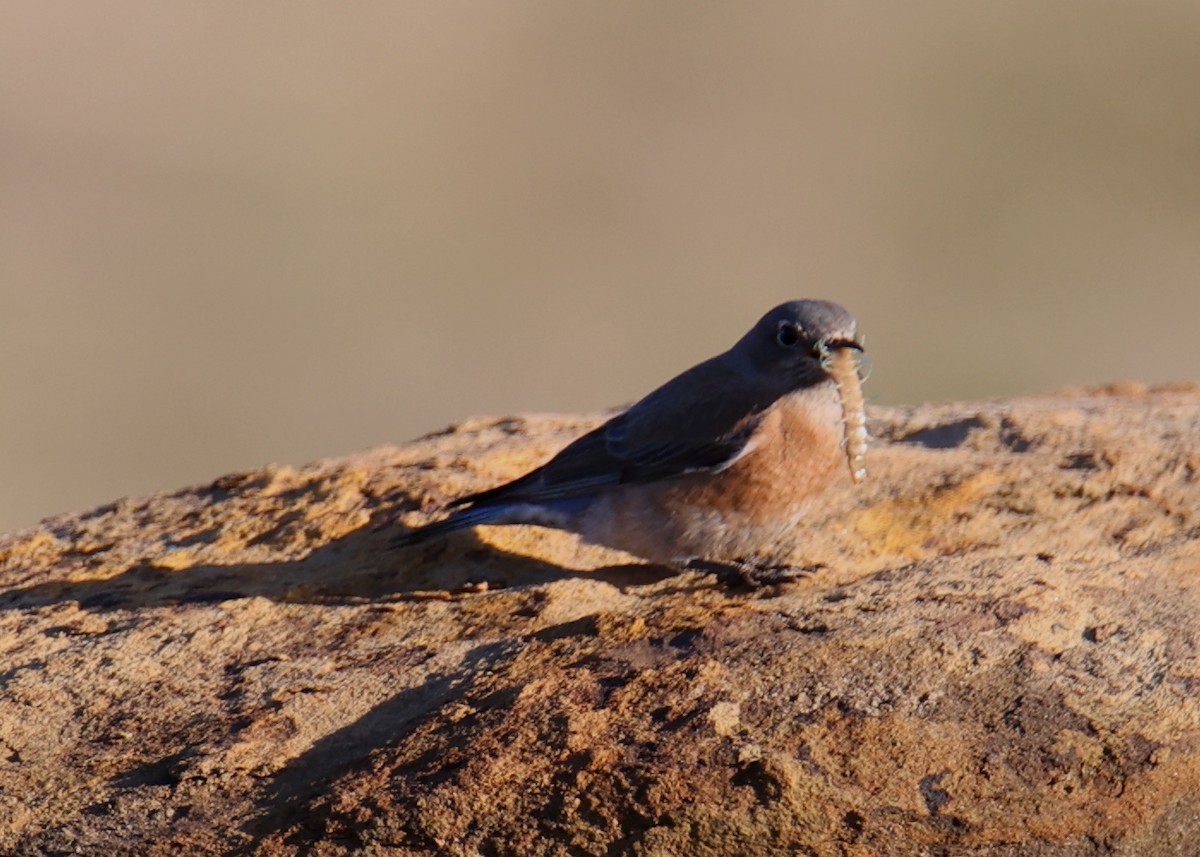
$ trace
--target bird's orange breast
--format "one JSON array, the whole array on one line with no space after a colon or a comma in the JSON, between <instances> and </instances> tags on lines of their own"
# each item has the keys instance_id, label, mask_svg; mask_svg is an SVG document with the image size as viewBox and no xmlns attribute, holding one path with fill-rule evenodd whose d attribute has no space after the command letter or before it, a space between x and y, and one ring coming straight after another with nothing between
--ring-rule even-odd
<instances>
[{"instance_id":1,"label":"bird's orange breast","mask_svg":"<svg viewBox=\"0 0 1200 857\"><path fill-rule=\"evenodd\" d=\"M774 547L786 539L812 501L845 469L841 451L840 411L833 385L824 385L782 399L765 414L745 453L721 472L700 472L657 483L623 486L602 499L584 524L584 537L655 561L669 562L698 557L717 560L743 558Z\"/></svg>"}]
</instances>

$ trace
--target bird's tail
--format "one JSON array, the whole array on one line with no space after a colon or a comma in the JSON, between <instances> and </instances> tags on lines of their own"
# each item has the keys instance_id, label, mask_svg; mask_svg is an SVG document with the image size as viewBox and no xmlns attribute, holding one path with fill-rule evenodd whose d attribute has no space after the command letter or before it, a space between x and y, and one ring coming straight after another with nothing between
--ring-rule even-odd
<instances>
[{"instance_id":1,"label":"bird's tail","mask_svg":"<svg viewBox=\"0 0 1200 857\"><path fill-rule=\"evenodd\" d=\"M446 518L401 534L393 540L393 547L404 547L421 543L459 530L481 525L526 524L563 529L571 529L574 517L588 506L595 497L589 496L558 499L543 503L506 503L494 505L479 505L453 512Z\"/></svg>"},{"instance_id":2,"label":"bird's tail","mask_svg":"<svg viewBox=\"0 0 1200 857\"><path fill-rule=\"evenodd\" d=\"M494 522L501 522L503 508L485 506L457 511L446 518L408 531L397 536L392 542L392 547L405 547L422 543L456 531Z\"/></svg>"}]
</instances>

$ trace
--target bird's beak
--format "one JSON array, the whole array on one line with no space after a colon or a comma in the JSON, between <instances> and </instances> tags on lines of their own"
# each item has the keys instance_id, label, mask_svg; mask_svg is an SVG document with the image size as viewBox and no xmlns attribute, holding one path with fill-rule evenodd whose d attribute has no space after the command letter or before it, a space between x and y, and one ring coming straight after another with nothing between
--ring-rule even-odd
<instances>
[{"instance_id":1,"label":"bird's beak","mask_svg":"<svg viewBox=\"0 0 1200 857\"><path fill-rule=\"evenodd\" d=\"M830 369L831 356L836 352L847 349L863 353L864 348L860 341L852 337L837 336L820 339L813 345L811 355L818 360L826 371Z\"/></svg>"},{"instance_id":2,"label":"bird's beak","mask_svg":"<svg viewBox=\"0 0 1200 857\"><path fill-rule=\"evenodd\" d=\"M861 352L864 352L864 346L857 339L846 337L837 337L839 338L826 339L819 341L815 347L818 356L822 356L836 350L845 349L850 349Z\"/></svg>"}]
</instances>

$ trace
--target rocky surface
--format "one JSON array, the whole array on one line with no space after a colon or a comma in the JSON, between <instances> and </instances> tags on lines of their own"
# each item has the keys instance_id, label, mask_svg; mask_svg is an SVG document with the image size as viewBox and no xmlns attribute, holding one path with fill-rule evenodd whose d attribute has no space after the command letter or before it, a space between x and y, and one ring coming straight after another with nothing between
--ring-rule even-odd
<instances>
[{"instance_id":1,"label":"rocky surface","mask_svg":"<svg viewBox=\"0 0 1200 857\"><path fill-rule=\"evenodd\" d=\"M1196 855L1200 834L1200 388L1128 386L1009 401L874 410L870 480L832 486L826 508L798 532L794 560L812 573L787 587L741 592L532 528L486 529L406 552L389 549L390 537L446 499L515 475L550 454L595 420L550 416L472 422L410 444L298 468L272 467L149 499L125 500L0 540L0 852L20 854L187 854L708 855Z\"/></svg>"}]
</instances>

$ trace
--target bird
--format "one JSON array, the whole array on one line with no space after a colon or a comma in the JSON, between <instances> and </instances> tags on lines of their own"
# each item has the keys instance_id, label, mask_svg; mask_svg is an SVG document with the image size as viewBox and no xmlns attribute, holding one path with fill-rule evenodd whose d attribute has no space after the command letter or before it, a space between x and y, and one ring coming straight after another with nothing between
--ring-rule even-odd
<instances>
[{"instance_id":1,"label":"bird","mask_svg":"<svg viewBox=\"0 0 1200 857\"><path fill-rule=\"evenodd\" d=\"M402 533L393 543L402 548L478 525L536 525L574 532L587 542L618 549L655 564L715 572L719 577L755 586L774 581L790 572L766 559L788 536L848 459L853 481L861 481L867 436L856 358L863 349L854 317L838 303L813 299L788 301L770 310L731 348L684 371L598 427L580 436L543 464L510 482L451 501L448 517Z\"/></svg>"}]
</instances>

